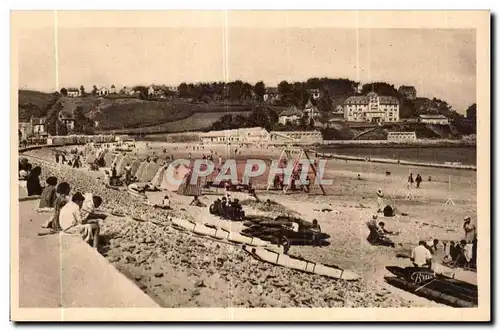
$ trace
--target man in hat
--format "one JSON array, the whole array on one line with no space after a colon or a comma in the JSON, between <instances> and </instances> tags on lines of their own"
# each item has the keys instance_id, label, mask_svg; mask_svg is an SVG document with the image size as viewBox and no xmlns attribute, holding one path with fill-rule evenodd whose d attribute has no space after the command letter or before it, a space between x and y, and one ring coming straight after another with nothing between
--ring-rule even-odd
<instances>
[{"instance_id":1,"label":"man in hat","mask_svg":"<svg viewBox=\"0 0 500 331\"><path fill-rule=\"evenodd\" d=\"M472 243L472 242L476 236L476 227L474 223L472 223L471 218L470 216L466 216L465 218L464 216L464 222L463 227L465 235L464 240L468 243Z\"/></svg>"}]
</instances>

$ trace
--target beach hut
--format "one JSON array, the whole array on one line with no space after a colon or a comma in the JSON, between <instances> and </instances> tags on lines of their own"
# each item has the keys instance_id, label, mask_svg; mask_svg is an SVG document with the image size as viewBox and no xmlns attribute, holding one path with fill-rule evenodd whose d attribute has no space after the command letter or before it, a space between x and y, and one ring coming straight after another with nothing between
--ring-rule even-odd
<instances>
[{"instance_id":1,"label":"beach hut","mask_svg":"<svg viewBox=\"0 0 500 331\"><path fill-rule=\"evenodd\" d=\"M165 170L160 187L163 190L167 190L172 192L176 192L181 184L182 181L185 177L190 171L190 169L183 165L179 165L175 167L171 164L165 168ZM172 173L172 178L170 178L167 175L168 171Z\"/></svg>"}]
</instances>

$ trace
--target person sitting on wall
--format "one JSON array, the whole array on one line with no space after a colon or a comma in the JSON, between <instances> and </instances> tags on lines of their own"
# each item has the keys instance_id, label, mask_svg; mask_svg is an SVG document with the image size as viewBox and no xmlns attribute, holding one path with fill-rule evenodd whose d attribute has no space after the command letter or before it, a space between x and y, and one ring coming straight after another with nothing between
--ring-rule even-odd
<instances>
[{"instance_id":1,"label":"person sitting on wall","mask_svg":"<svg viewBox=\"0 0 500 331\"><path fill-rule=\"evenodd\" d=\"M42 191L42 185L41 187L39 176L41 175L42 171L41 167L37 166L30 171L26 179L26 184L28 196L39 195L41 195Z\"/></svg>"},{"instance_id":2,"label":"person sitting on wall","mask_svg":"<svg viewBox=\"0 0 500 331\"><path fill-rule=\"evenodd\" d=\"M56 177L50 176L46 181L47 185L42 192L40 199L39 205L37 211L40 212L49 211L53 211L56 198L56 190L57 182L58 182Z\"/></svg>"}]
</instances>

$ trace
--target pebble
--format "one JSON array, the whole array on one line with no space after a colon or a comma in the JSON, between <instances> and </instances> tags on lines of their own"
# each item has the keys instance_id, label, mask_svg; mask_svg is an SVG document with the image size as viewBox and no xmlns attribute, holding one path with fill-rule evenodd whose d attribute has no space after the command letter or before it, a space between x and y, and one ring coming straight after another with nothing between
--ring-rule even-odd
<instances>
[{"instance_id":1,"label":"pebble","mask_svg":"<svg viewBox=\"0 0 500 331\"><path fill-rule=\"evenodd\" d=\"M164 273L163 275L163 272L155 272L154 275L155 277L159 278L163 277Z\"/></svg>"}]
</instances>

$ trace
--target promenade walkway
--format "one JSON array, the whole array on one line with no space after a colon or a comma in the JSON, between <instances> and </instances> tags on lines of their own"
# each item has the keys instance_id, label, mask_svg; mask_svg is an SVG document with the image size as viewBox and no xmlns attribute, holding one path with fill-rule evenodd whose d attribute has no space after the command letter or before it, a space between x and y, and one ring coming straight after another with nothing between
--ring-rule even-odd
<instances>
[{"instance_id":1,"label":"promenade walkway","mask_svg":"<svg viewBox=\"0 0 500 331\"><path fill-rule=\"evenodd\" d=\"M42 224L51 215L47 214L38 214L35 210L38 204L38 200L19 201L19 308L74 308L78 307L95 308L142 308L159 307L154 301L144 293L130 280L120 273L103 257L94 249L85 243L78 237L54 235L38 236ZM20 200L26 197L25 189L19 188L19 195ZM63 320L63 310L61 316Z\"/></svg>"}]
</instances>

